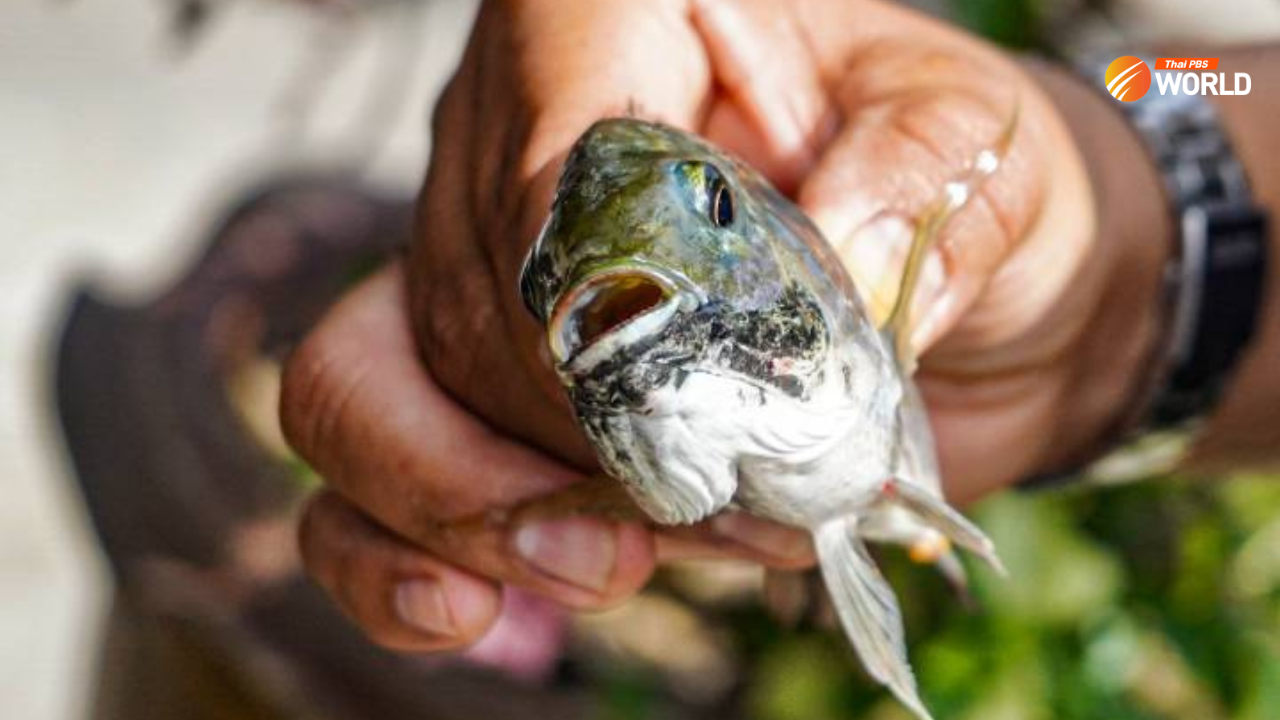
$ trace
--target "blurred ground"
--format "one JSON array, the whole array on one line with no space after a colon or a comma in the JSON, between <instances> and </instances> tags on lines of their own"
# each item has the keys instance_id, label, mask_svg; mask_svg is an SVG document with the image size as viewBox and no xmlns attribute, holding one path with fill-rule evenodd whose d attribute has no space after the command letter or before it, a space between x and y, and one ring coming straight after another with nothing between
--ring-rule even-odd
<instances>
[{"instance_id":1,"label":"blurred ground","mask_svg":"<svg viewBox=\"0 0 1280 720\"><path fill-rule=\"evenodd\" d=\"M409 191L416 183L427 151L425 127L430 102L454 64L474 9L470 0L443 0L417 10L392 3L345 23L346 32L282 3L231 2L196 45L183 50L166 30L168 4L160 0L34 0L0 3L0 290L0 523L0 691L5 717L44 720L80 717L97 652L98 626L108 594L107 577L72 487L49 405L50 341L68 286L88 273L115 291L138 295L166 282L202 239L203 221L243 183L282 168L343 163L352 156L370 161L366 174L376 183ZM320 81L316 109L299 125L288 110L304 68L334 61L337 75ZM387 121L365 122L363 114L374 110L377 79L395 65L407 67ZM377 154L367 158L369 135L356 126L383 125ZM337 47L349 43L348 53L330 58L316 52L318 45Z\"/></svg>"}]
</instances>

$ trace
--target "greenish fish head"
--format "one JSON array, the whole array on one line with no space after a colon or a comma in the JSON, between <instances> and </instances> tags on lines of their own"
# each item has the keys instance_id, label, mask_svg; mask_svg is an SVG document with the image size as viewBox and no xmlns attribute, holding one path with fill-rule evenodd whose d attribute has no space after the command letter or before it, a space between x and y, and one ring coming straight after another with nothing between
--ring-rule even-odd
<instances>
[{"instance_id":1,"label":"greenish fish head","mask_svg":"<svg viewBox=\"0 0 1280 720\"><path fill-rule=\"evenodd\" d=\"M751 171L691 134L658 124L632 119L610 119L597 122L580 138L567 158L549 219L528 257L521 278L521 292L526 305L547 326L550 349L561 372L583 372L662 332L675 317L714 304L738 309L766 305L781 291L781 273L766 220L768 210L759 192L763 182Z\"/></svg>"},{"instance_id":2,"label":"greenish fish head","mask_svg":"<svg viewBox=\"0 0 1280 720\"><path fill-rule=\"evenodd\" d=\"M810 430L786 419L855 375L830 366L831 338L854 313L831 278L848 278L823 255L825 245L811 223L752 170L689 133L634 119L611 119L594 124L575 145L566 161L549 219L530 252L521 275L522 299L545 326L551 354L582 428L595 447L604 469L627 486L640 506L658 523L691 523L723 508L735 494L739 458L774 452L778 422Z\"/></svg>"}]
</instances>

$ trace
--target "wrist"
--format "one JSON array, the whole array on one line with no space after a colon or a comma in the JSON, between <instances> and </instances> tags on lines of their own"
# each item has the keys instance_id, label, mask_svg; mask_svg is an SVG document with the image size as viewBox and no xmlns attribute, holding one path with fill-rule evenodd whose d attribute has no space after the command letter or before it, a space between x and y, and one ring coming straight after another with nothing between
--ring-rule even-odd
<instances>
[{"instance_id":1,"label":"wrist","mask_svg":"<svg viewBox=\"0 0 1280 720\"><path fill-rule=\"evenodd\" d=\"M1069 71L1035 63L1027 68L1055 105L1084 162L1092 192L1096 225L1092 262L1100 276L1099 287L1073 352L1072 365L1063 394L1062 421L1056 434L1063 440L1048 445L1039 470L1052 470L1077 464L1102 450L1121 433L1141 404L1163 325L1160 281L1173 244L1173 228L1158 170L1126 117L1100 92Z\"/></svg>"}]
</instances>

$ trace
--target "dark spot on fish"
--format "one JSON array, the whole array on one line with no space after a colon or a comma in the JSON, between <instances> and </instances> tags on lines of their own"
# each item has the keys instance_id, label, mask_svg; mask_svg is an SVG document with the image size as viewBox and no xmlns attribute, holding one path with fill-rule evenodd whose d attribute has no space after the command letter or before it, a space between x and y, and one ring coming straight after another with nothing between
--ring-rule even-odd
<instances>
[{"instance_id":1,"label":"dark spot on fish","mask_svg":"<svg viewBox=\"0 0 1280 720\"><path fill-rule=\"evenodd\" d=\"M821 375L822 360L829 345L827 325L818 304L809 291L793 284L780 293L775 302L763 308L739 310L722 303L709 303L692 312L678 314L660 334L640 341L575 378L569 393L574 405L594 407L606 412L640 411L655 390L669 385L678 390L687 379L692 363L706 363L778 389L793 397L802 397ZM817 369L816 373L778 372L779 366ZM761 391L761 405L767 400Z\"/></svg>"},{"instance_id":2,"label":"dark spot on fish","mask_svg":"<svg viewBox=\"0 0 1280 720\"><path fill-rule=\"evenodd\" d=\"M790 372L778 372L779 367L819 367L828 346L828 331L821 309L808 291L795 285L787 287L772 305L760 309L736 312L723 317L716 328L717 359L730 369L778 388L789 395L800 397L811 382Z\"/></svg>"}]
</instances>

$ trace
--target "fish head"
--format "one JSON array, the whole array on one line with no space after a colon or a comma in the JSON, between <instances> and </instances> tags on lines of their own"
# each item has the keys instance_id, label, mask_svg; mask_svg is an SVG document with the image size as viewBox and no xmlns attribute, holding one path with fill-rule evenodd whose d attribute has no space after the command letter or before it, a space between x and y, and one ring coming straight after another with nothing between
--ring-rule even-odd
<instances>
[{"instance_id":1,"label":"fish head","mask_svg":"<svg viewBox=\"0 0 1280 720\"><path fill-rule=\"evenodd\" d=\"M827 353L832 328L830 308L818 300L825 276L822 264L794 234L817 231L756 172L693 135L662 125L631 118L598 121L578 140L567 158L549 218L530 252L520 277L525 305L545 324L550 352L578 418L607 472L627 484L641 507L661 523L693 522L725 506L733 497L743 443L769 433L761 406L773 394L801 399Z\"/></svg>"},{"instance_id":2,"label":"fish head","mask_svg":"<svg viewBox=\"0 0 1280 720\"><path fill-rule=\"evenodd\" d=\"M597 122L579 139L566 160L551 215L529 255L520 279L524 303L546 325L551 353L558 367L570 374L586 370L637 342L661 333L678 312L693 312L710 304L731 308L758 304L777 291L780 274L758 199L750 190L759 180L740 164L694 136L662 125L633 119L610 119Z\"/></svg>"}]
</instances>

